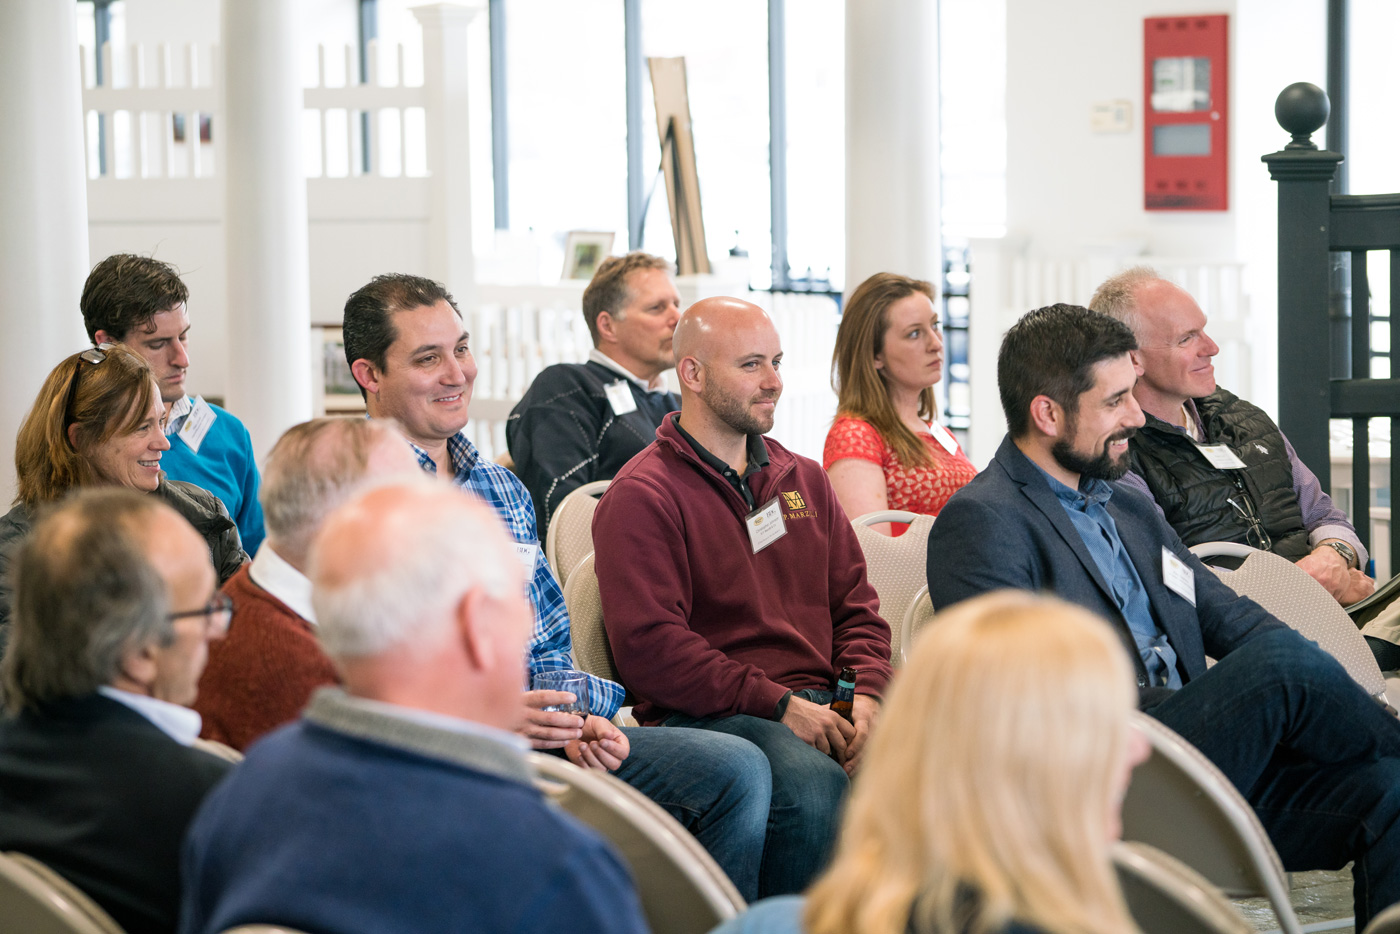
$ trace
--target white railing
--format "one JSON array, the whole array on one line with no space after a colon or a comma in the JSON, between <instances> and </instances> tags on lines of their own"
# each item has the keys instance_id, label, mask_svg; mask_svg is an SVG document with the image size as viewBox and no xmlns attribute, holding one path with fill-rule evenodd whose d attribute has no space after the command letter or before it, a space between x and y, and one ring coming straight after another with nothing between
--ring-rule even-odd
<instances>
[{"instance_id":1,"label":"white railing","mask_svg":"<svg viewBox=\"0 0 1400 934\"><path fill-rule=\"evenodd\" d=\"M990 461L1006 430L996 383L996 360L1002 336L1026 311L1060 302L1087 306L1097 285L1113 274L1136 264L1150 265L1164 278L1177 283L1192 294L1210 319L1210 334L1222 349L1215 362L1219 382L1246 398L1262 395L1254 384L1251 350L1249 299L1242 286L1243 263L1099 253L1066 258L1047 258L1028 255L1023 242L1008 238L973 240L969 352L971 411L968 455L980 468Z\"/></svg>"},{"instance_id":2,"label":"white railing","mask_svg":"<svg viewBox=\"0 0 1400 934\"><path fill-rule=\"evenodd\" d=\"M304 90L305 118L304 146L307 176L327 178L366 175L382 177L426 177L426 118L427 96L423 84L408 85L405 80L405 50L401 44L387 47L391 67L381 69L381 49L377 41L367 43L366 69L370 82L358 83L358 52L352 44L337 48L317 46L317 82ZM339 85L327 83L328 59L333 55L343 59L345 81ZM361 115L368 115L369 140L365 139ZM364 156L367 148L370 154L366 171Z\"/></svg>"},{"instance_id":3,"label":"white railing","mask_svg":"<svg viewBox=\"0 0 1400 934\"><path fill-rule=\"evenodd\" d=\"M173 48L166 42L153 47L137 44L116 49L108 42L99 49L104 83L97 86L94 52L90 46L80 48L81 85L88 172L89 179L206 178L215 174L215 152L212 143L202 139L203 122L219 109L217 47L188 43L178 49L178 69Z\"/></svg>"}]
</instances>

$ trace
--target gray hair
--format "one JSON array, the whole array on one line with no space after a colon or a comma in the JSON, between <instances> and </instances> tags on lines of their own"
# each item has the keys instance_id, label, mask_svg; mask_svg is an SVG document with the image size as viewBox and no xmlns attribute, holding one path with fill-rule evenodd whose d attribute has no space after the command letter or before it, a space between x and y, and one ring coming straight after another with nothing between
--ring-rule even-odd
<instances>
[{"instance_id":1,"label":"gray hair","mask_svg":"<svg viewBox=\"0 0 1400 934\"><path fill-rule=\"evenodd\" d=\"M173 638L166 582L145 556L143 528L149 527L153 513L170 508L154 497L118 487L81 490L46 512L19 548L10 570L14 587L12 622L8 648L0 667L7 708L12 712L65 698L87 695L118 678L124 654L151 644L167 645Z\"/></svg>"},{"instance_id":2,"label":"gray hair","mask_svg":"<svg viewBox=\"0 0 1400 934\"><path fill-rule=\"evenodd\" d=\"M317 635L328 654L335 657L355 658L375 655L405 643L427 642L446 622L446 612L467 593L478 588L495 597L504 596L512 584L518 585L520 573L511 574L510 562L517 561L502 527L488 527L494 516L484 510L445 509L397 542L379 543L386 559L371 571L331 587L322 576L320 548L312 548L310 577L314 580L313 603L318 619ZM444 481L423 477L410 480L397 479L366 486L352 496L344 508L350 508L380 487L391 485L440 492L447 487Z\"/></svg>"},{"instance_id":3,"label":"gray hair","mask_svg":"<svg viewBox=\"0 0 1400 934\"><path fill-rule=\"evenodd\" d=\"M275 544L304 555L324 519L363 482L371 453L380 441L390 439L405 445L392 420L336 417L323 417L295 425L281 436L266 459L259 495L267 531Z\"/></svg>"},{"instance_id":4,"label":"gray hair","mask_svg":"<svg viewBox=\"0 0 1400 934\"><path fill-rule=\"evenodd\" d=\"M1137 337L1141 337L1140 324L1135 293L1137 288L1145 283L1161 279L1156 270L1150 266L1138 265L1125 270L1107 279L1097 288L1090 301L1089 308L1093 311L1109 315L1127 324Z\"/></svg>"}]
</instances>

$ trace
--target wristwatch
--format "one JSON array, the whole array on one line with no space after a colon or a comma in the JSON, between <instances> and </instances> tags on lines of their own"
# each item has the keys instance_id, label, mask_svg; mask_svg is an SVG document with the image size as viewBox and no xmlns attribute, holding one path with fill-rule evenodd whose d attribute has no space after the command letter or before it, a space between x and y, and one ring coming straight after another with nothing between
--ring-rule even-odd
<instances>
[{"instance_id":1,"label":"wristwatch","mask_svg":"<svg viewBox=\"0 0 1400 934\"><path fill-rule=\"evenodd\" d=\"M1321 543L1335 550L1346 561L1349 568L1358 568L1359 564L1358 557L1355 551L1346 543L1342 541L1334 539Z\"/></svg>"}]
</instances>

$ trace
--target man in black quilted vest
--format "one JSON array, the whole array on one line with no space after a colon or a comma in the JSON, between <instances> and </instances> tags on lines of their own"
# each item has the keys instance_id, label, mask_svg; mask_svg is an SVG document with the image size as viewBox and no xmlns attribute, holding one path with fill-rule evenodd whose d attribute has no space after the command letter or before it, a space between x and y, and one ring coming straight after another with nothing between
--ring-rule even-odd
<instances>
[{"instance_id":1,"label":"man in black quilted vest","mask_svg":"<svg viewBox=\"0 0 1400 934\"><path fill-rule=\"evenodd\" d=\"M1090 309L1114 316L1132 328L1141 348L1131 354L1139 375L1133 392L1147 420L1130 443L1131 470L1122 481L1150 494L1186 546L1217 540L1235 542L1274 552L1296 562L1345 606L1371 594L1375 583L1362 572L1368 556L1347 516L1336 506L1265 411L1216 385L1212 360L1220 348L1205 332L1206 317L1190 294L1141 265L1108 279L1094 292Z\"/></svg>"}]
</instances>

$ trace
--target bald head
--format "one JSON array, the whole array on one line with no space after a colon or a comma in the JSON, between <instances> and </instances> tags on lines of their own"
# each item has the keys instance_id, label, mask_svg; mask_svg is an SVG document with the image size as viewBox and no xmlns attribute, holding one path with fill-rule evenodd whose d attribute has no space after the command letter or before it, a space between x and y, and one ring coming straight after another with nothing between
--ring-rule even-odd
<instances>
[{"instance_id":1,"label":"bald head","mask_svg":"<svg viewBox=\"0 0 1400 934\"><path fill-rule=\"evenodd\" d=\"M520 717L525 655L533 618L525 593L524 573L511 540L496 514L474 497L447 483L422 476L366 488L355 494L325 520L312 548L310 575L321 643L340 667L348 691L359 695L511 728Z\"/></svg>"},{"instance_id":2,"label":"bald head","mask_svg":"<svg viewBox=\"0 0 1400 934\"><path fill-rule=\"evenodd\" d=\"M772 321L761 307L729 296L703 299L690 307L681 318L675 331L674 344L682 401L681 425L713 453L751 434L764 434L771 430L776 404L783 387L778 371L782 356L781 343Z\"/></svg>"},{"instance_id":3,"label":"bald head","mask_svg":"<svg viewBox=\"0 0 1400 934\"><path fill-rule=\"evenodd\" d=\"M323 519L362 483L400 475L413 477L421 471L411 449L391 419L317 418L292 427L279 439L266 460L259 496L268 530L268 540L276 553L304 573L310 545Z\"/></svg>"}]
</instances>

